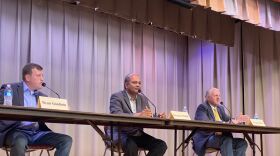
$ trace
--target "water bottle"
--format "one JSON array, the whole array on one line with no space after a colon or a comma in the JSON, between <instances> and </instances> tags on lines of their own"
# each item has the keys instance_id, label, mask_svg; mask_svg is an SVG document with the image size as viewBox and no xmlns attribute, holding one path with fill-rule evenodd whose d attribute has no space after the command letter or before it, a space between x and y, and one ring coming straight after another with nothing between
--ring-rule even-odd
<instances>
[{"instance_id":1,"label":"water bottle","mask_svg":"<svg viewBox=\"0 0 280 156\"><path fill-rule=\"evenodd\" d=\"M182 111L184 112L188 112L187 106L184 106Z\"/></svg>"},{"instance_id":2,"label":"water bottle","mask_svg":"<svg viewBox=\"0 0 280 156\"><path fill-rule=\"evenodd\" d=\"M187 106L183 106L183 110L181 111L185 112L186 118L187 119L191 120L190 119L188 112L188 107Z\"/></svg>"},{"instance_id":3,"label":"water bottle","mask_svg":"<svg viewBox=\"0 0 280 156\"><path fill-rule=\"evenodd\" d=\"M4 91L4 105L12 105L13 92L10 84L7 84L7 85Z\"/></svg>"},{"instance_id":4,"label":"water bottle","mask_svg":"<svg viewBox=\"0 0 280 156\"><path fill-rule=\"evenodd\" d=\"M255 112L253 119L259 119L259 115L256 113Z\"/></svg>"}]
</instances>

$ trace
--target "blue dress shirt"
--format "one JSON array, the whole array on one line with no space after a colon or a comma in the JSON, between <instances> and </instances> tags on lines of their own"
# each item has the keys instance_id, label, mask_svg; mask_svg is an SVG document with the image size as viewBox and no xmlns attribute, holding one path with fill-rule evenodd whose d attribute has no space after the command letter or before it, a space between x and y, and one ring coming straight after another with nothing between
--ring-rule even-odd
<instances>
[{"instance_id":1,"label":"blue dress shirt","mask_svg":"<svg viewBox=\"0 0 280 156\"><path fill-rule=\"evenodd\" d=\"M25 82L23 82L23 86L24 100L24 107L32 107L36 108L37 106L36 95L36 91L34 91L30 89L29 88ZM33 131L33 132L39 129L39 126L37 122L23 121L21 122L21 126L18 128L22 130Z\"/></svg>"}]
</instances>

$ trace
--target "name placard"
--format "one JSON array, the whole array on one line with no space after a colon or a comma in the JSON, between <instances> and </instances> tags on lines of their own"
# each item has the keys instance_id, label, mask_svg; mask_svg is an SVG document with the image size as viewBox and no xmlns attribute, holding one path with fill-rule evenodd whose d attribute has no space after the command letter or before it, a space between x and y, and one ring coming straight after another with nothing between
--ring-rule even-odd
<instances>
[{"instance_id":1,"label":"name placard","mask_svg":"<svg viewBox=\"0 0 280 156\"><path fill-rule=\"evenodd\" d=\"M68 103L66 99L53 98L49 97L39 96L38 103L38 107L41 108L51 109L62 110L69 110L68 105Z\"/></svg>"},{"instance_id":2,"label":"name placard","mask_svg":"<svg viewBox=\"0 0 280 156\"><path fill-rule=\"evenodd\" d=\"M256 126L266 126L263 120L259 119L250 119L249 125Z\"/></svg>"},{"instance_id":3,"label":"name placard","mask_svg":"<svg viewBox=\"0 0 280 156\"><path fill-rule=\"evenodd\" d=\"M174 111L170 111L170 117L168 118L173 119L187 120L191 120L191 119L188 113L186 112Z\"/></svg>"}]
</instances>

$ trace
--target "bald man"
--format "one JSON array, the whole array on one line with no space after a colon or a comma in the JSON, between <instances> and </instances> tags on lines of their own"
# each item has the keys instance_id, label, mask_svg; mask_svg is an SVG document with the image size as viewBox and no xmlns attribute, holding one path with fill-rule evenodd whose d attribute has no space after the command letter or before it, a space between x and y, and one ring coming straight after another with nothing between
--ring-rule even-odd
<instances>
[{"instance_id":1,"label":"bald man","mask_svg":"<svg viewBox=\"0 0 280 156\"><path fill-rule=\"evenodd\" d=\"M223 132L198 131L197 131L193 137L194 145L194 149L198 156L204 156L206 148L213 148L220 149L221 155L224 156L245 156L245 153L248 145L247 144L246 140L245 140L241 138L233 138L232 134L228 132L225 133ZM230 121L230 116L228 116L225 112L224 107L220 105L221 100L220 93L219 89L215 88L210 88L206 93L205 99L206 99L204 103L200 104L197 109L195 115L195 120L209 121L216 122L226 122ZM236 124L239 121L235 121Z\"/></svg>"}]
</instances>

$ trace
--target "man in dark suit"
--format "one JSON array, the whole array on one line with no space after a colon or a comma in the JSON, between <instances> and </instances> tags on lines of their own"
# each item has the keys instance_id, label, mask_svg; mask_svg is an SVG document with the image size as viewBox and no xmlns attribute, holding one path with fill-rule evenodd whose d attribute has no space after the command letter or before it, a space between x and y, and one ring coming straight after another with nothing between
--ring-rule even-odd
<instances>
[{"instance_id":1,"label":"man in dark suit","mask_svg":"<svg viewBox=\"0 0 280 156\"><path fill-rule=\"evenodd\" d=\"M0 147L5 146L11 147L11 156L25 156L25 152L28 146L34 144L53 145L56 149L55 156L67 156L69 155L72 143L72 139L70 136L53 132L42 122L16 121L12 121L2 120L0 123ZM25 65L22 71L22 77L23 81L18 83L10 84L13 91L13 96L12 101L13 105L17 106L32 107L37 107L37 100L38 96L43 96L45 95L37 90L42 89L43 77L43 69L39 64L30 63ZM0 104L4 104L4 91L7 85L2 85L0 92Z\"/></svg>"},{"instance_id":2,"label":"man in dark suit","mask_svg":"<svg viewBox=\"0 0 280 156\"><path fill-rule=\"evenodd\" d=\"M193 137L194 145L194 149L198 156L203 156L205 153L206 148L213 148L220 149L221 155L224 156L245 156L245 154L247 147L247 143L244 139L240 138L233 138L232 134L231 133L204 131L197 131ZM215 88L212 88L207 91L206 96L206 101L198 106L198 107L195 114L195 120L199 120L217 122L226 122L230 121L230 116L228 116L225 112L224 107L220 105L220 93L219 89ZM239 121L233 119L233 123L239 123Z\"/></svg>"},{"instance_id":3,"label":"man in dark suit","mask_svg":"<svg viewBox=\"0 0 280 156\"><path fill-rule=\"evenodd\" d=\"M117 93L111 95L110 102L110 112L113 114L122 114L134 116L145 117L152 117L152 113L149 107L148 103L148 99L139 93L139 91L141 88L141 81L139 75L135 74L130 74L125 77L124 83L124 90ZM165 151L167 150L167 146L165 142L159 139L154 138L143 131L143 128L135 127L126 127L121 129L121 140L122 148L126 156L136 156L138 152L138 148L142 148L148 150L149 150L148 156L160 156L164 155ZM117 142L118 140L118 131L114 128L114 141ZM163 117L166 115L162 113L158 116Z\"/></svg>"}]
</instances>

